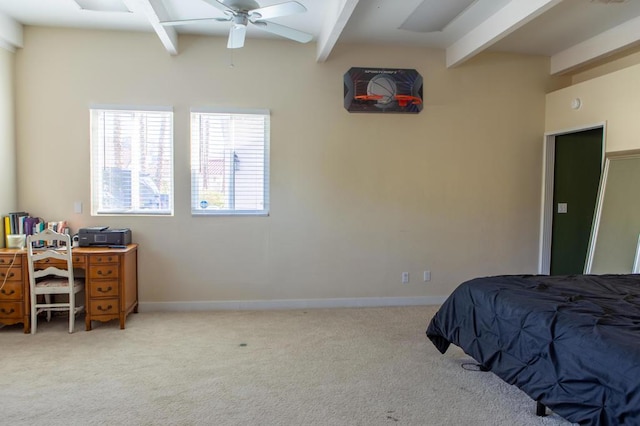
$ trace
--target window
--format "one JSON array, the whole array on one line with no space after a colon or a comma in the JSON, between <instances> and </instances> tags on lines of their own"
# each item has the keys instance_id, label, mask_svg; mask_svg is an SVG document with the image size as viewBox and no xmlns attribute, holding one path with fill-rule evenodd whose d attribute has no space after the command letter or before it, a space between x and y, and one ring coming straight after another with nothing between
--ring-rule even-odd
<instances>
[{"instance_id":1,"label":"window","mask_svg":"<svg viewBox=\"0 0 640 426\"><path fill-rule=\"evenodd\" d=\"M192 178L191 209L193 215L267 215L269 211L269 146L270 118L268 110L226 112L206 110L207 111L191 111L191 174Z\"/></svg>"},{"instance_id":2,"label":"window","mask_svg":"<svg viewBox=\"0 0 640 426\"><path fill-rule=\"evenodd\" d=\"M173 211L173 112L167 108L128 109L115 107L103 108L97 107L91 109L91 207L92 215L171 215Z\"/></svg>"}]
</instances>

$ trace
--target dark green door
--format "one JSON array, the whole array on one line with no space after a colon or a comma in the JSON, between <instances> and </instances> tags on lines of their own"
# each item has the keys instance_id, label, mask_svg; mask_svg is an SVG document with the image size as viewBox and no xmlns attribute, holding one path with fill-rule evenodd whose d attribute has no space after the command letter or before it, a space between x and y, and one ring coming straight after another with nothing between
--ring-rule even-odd
<instances>
[{"instance_id":1,"label":"dark green door","mask_svg":"<svg viewBox=\"0 0 640 426\"><path fill-rule=\"evenodd\" d=\"M581 274L584 269L594 214L601 172L603 128L598 128L579 132L557 136L555 142L555 157L552 238L550 271L551 275Z\"/></svg>"}]
</instances>

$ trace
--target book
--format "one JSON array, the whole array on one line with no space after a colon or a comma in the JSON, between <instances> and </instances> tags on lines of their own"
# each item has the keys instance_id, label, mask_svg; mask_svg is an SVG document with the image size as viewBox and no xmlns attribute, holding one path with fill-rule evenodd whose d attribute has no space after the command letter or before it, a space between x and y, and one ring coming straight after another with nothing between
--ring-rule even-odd
<instances>
[{"instance_id":1,"label":"book","mask_svg":"<svg viewBox=\"0 0 640 426\"><path fill-rule=\"evenodd\" d=\"M5 244L5 246L8 246L8 235L10 235L10 220L9 216L4 216L3 220L4 224Z\"/></svg>"},{"instance_id":2,"label":"book","mask_svg":"<svg viewBox=\"0 0 640 426\"><path fill-rule=\"evenodd\" d=\"M24 219L24 231L25 235L30 235L34 234L36 225L40 220L39 218L31 217L29 216Z\"/></svg>"},{"instance_id":3,"label":"book","mask_svg":"<svg viewBox=\"0 0 640 426\"><path fill-rule=\"evenodd\" d=\"M28 213L23 211L19 211L17 212L12 212L8 214L8 215L10 222L10 234L20 234L20 221L21 221L23 217L28 216Z\"/></svg>"}]
</instances>

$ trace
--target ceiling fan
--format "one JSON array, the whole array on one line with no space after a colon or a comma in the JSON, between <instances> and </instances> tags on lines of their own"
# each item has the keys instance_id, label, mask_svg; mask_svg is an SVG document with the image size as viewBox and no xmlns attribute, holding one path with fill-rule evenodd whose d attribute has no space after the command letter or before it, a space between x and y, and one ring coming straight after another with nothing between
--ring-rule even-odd
<instances>
[{"instance_id":1,"label":"ceiling fan","mask_svg":"<svg viewBox=\"0 0 640 426\"><path fill-rule=\"evenodd\" d=\"M288 1L283 3L262 7L254 0L201 0L223 12L227 17L199 18L159 22L163 25L173 26L205 21L217 21L221 22L228 21L233 23L229 33L227 48L241 48L244 44L247 26L250 23L263 30L304 44L312 40L312 35L286 26L270 22L269 19L276 18L308 11L305 6L296 1Z\"/></svg>"}]
</instances>

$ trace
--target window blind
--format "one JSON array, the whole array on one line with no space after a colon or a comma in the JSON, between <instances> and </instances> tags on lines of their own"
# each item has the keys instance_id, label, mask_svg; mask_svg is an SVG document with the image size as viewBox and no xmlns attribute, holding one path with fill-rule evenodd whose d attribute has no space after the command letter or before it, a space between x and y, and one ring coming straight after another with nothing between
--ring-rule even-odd
<instances>
[{"instance_id":1,"label":"window blind","mask_svg":"<svg viewBox=\"0 0 640 426\"><path fill-rule=\"evenodd\" d=\"M218 214L235 215L267 215L269 208L269 111L258 111L225 112L209 111L191 111L191 174L192 178L191 205L192 215L214 215Z\"/></svg>"},{"instance_id":2,"label":"window blind","mask_svg":"<svg viewBox=\"0 0 640 426\"><path fill-rule=\"evenodd\" d=\"M171 215L173 211L173 114L171 110L99 108L91 108L91 175L92 215L115 214L148 214Z\"/></svg>"}]
</instances>

